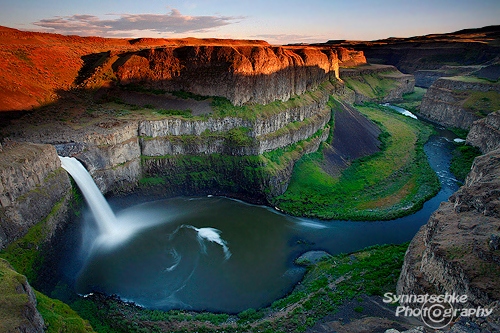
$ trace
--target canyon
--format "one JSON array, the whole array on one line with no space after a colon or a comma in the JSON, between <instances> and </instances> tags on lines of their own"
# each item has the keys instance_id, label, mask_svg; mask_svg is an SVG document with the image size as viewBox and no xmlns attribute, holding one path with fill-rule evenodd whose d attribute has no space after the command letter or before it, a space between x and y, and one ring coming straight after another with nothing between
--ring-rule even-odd
<instances>
[{"instance_id":1,"label":"canyon","mask_svg":"<svg viewBox=\"0 0 500 333\"><path fill-rule=\"evenodd\" d=\"M328 158L337 162L331 166L337 175L356 158L375 153L380 148L379 129L355 110L344 105L369 102L383 103L400 101L417 86L428 88L418 114L441 125L469 130L466 143L478 147L484 155L477 158L463 187L438 209L417 234L408 248L397 288L399 294L416 294L454 292L468 295L470 306L497 306L499 205L498 180L500 129L497 100L500 94L495 68L498 61L497 28L479 29L473 39L469 31L404 40L395 39L370 43L335 41L319 45L272 46L263 41L209 40L120 39L88 38L27 32L0 27L0 67L4 70L0 76L0 116L2 120L0 154L0 250L27 236L34 226L41 226L37 243L28 246L43 248L75 213L74 201L76 194L69 176L61 167L58 155L75 157L83 163L102 192L112 196L131 192L169 196L195 194L226 195L265 205L287 190L296 161L328 142ZM30 300L30 321L40 327L40 317L32 313L34 300L28 284L21 282ZM477 323L485 329L499 329L498 315ZM344 106L342 112L333 112L333 99ZM351 139L356 141L357 156L352 154ZM458 64L443 64L443 59L455 59ZM472 53L479 42L482 46Z\"/></svg>"}]
</instances>

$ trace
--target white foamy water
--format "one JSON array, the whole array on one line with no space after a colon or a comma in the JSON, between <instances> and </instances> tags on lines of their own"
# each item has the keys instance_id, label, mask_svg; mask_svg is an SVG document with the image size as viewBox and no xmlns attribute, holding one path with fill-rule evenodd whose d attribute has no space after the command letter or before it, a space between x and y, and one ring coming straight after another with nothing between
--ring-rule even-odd
<instances>
[{"instance_id":1,"label":"white foamy water","mask_svg":"<svg viewBox=\"0 0 500 333\"><path fill-rule=\"evenodd\" d=\"M298 219L298 224L304 227L315 229L324 229L328 227L323 223L322 223L315 221L303 219Z\"/></svg>"},{"instance_id":2,"label":"white foamy water","mask_svg":"<svg viewBox=\"0 0 500 333\"><path fill-rule=\"evenodd\" d=\"M206 227L208 228L195 228L195 229L198 233L198 237L218 244L222 247L225 255L226 261L231 256L231 252L230 252L226 241L221 238L220 235L221 231L217 229Z\"/></svg>"},{"instance_id":3,"label":"white foamy water","mask_svg":"<svg viewBox=\"0 0 500 333\"><path fill-rule=\"evenodd\" d=\"M59 156L62 166L72 177L80 189L92 212L100 229L101 234L113 234L117 232L117 222L116 217L112 210L90 175L81 163L74 158Z\"/></svg>"},{"instance_id":4,"label":"white foamy water","mask_svg":"<svg viewBox=\"0 0 500 333\"><path fill-rule=\"evenodd\" d=\"M156 225L165 221L164 216L147 216L135 211L129 212L125 211L117 218L113 211L88 172L85 168L76 158L64 157L59 156L62 166L72 177L80 189L96 221L99 231L97 238L93 240L94 246L96 245L100 248L113 247L124 242L132 236L143 229Z\"/></svg>"},{"instance_id":5,"label":"white foamy water","mask_svg":"<svg viewBox=\"0 0 500 333\"><path fill-rule=\"evenodd\" d=\"M218 244L222 247L226 260L231 257L231 253L227 245L227 242L220 237L221 231L217 229L209 227L199 228L189 225L182 226L188 228L195 230L198 234L198 239L202 248L204 252L206 252L206 248L203 242L205 240Z\"/></svg>"},{"instance_id":6,"label":"white foamy water","mask_svg":"<svg viewBox=\"0 0 500 333\"><path fill-rule=\"evenodd\" d=\"M390 108L404 115L414 119L418 119L416 115L409 111L403 108L398 107L387 103L382 104L382 105Z\"/></svg>"}]
</instances>

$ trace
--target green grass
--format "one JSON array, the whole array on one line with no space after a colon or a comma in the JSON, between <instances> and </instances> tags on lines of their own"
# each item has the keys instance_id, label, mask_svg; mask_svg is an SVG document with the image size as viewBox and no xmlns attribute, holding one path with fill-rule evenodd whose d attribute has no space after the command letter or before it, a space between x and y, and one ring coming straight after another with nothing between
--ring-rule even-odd
<instances>
[{"instance_id":1,"label":"green grass","mask_svg":"<svg viewBox=\"0 0 500 333\"><path fill-rule=\"evenodd\" d=\"M159 109L155 111L157 113L164 116L181 116L185 118L189 118L193 117L192 115L192 111L188 109L184 110L166 109Z\"/></svg>"},{"instance_id":2,"label":"green grass","mask_svg":"<svg viewBox=\"0 0 500 333\"><path fill-rule=\"evenodd\" d=\"M470 171L474 158L482 154L480 150L476 147L471 146L462 144L463 145L457 145L453 153L453 154L450 166L450 170L455 176L459 180L463 182Z\"/></svg>"},{"instance_id":3,"label":"green grass","mask_svg":"<svg viewBox=\"0 0 500 333\"><path fill-rule=\"evenodd\" d=\"M414 92L405 94L403 94L403 101L398 103L394 103L394 105L398 106L407 110L414 113L418 113L422 99L425 94L427 90L427 89L422 88L418 87L414 87Z\"/></svg>"},{"instance_id":4,"label":"green grass","mask_svg":"<svg viewBox=\"0 0 500 333\"><path fill-rule=\"evenodd\" d=\"M288 189L284 194L274 199L273 204L286 212L294 215L314 217L325 219L347 219L362 220L389 219L406 215L419 209L424 202L439 190L439 181L429 165L422 146L432 132L431 128L414 120L373 104L373 105L357 107L360 111L381 126L383 133L381 137L383 148L381 152L356 160L338 177L332 177L320 168L323 157L321 152L306 155L296 165Z\"/></svg>"},{"instance_id":5,"label":"green grass","mask_svg":"<svg viewBox=\"0 0 500 333\"><path fill-rule=\"evenodd\" d=\"M142 186L146 186L146 187L150 186L161 185L165 184L165 180L161 177L144 177L139 180L139 184Z\"/></svg>"},{"instance_id":6,"label":"green grass","mask_svg":"<svg viewBox=\"0 0 500 333\"><path fill-rule=\"evenodd\" d=\"M46 240L47 236L47 222L52 216L58 212L65 198L62 198L59 202L55 204L48 216L41 221L30 228L26 235L11 243L4 249L0 253L0 258L6 259L15 269L15 270L24 275L32 282L36 280L37 272L40 269L44 259L40 249Z\"/></svg>"},{"instance_id":7,"label":"green grass","mask_svg":"<svg viewBox=\"0 0 500 333\"><path fill-rule=\"evenodd\" d=\"M463 105L464 108L482 117L486 116L490 113L495 111L500 110L500 92L491 90L486 92L478 91L467 91L468 96Z\"/></svg>"},{"instance_id":8,"label":"green grass","mask_svg":"<svg viewBox=\"0 0 500 333\"><path fill-rule=\"evenodd\" d=\"M264 105L260 104L255 104L239 106L235 106L227 99L223 97L212 97L211 105L213 110L212 116L216 118L231 117L236 117L249 120L255 120L258 118L265 118L270 116L290 109L308 105L320 101L330 94L334 89L335 82L326 81L312 91L308 91L303 94L293 96L285 102L279 101L275 101Z\"/></svg>"},{"instance_id":9,"label":"green grass","mask_svg":"<svg viewBox=\"0 0 500 333\"><path fill-rule=\"evenodd\" d=\"M13 270L5 259L0 259L0 331L5 332L13 332L22 324L27 325L26 310L26 306L28 303L28 295L20 291L25 287L22 287L27 281L26 277ZM94 332L89 323L85 321L73 310L67 305L58 300L54 300L34 290L37 303L36 307L43 318L47 333L75 333Z\"/></svg>"},{"instance_id":10,"label":"green grass","mask_svg":"<svg viewBox=\"0 0 500 333\"><path fill-rule=\"evenodd\" d=\"M23 289L22 284L26 283L26 277L18 273L12 269L7 261L0 259L0 331L5 332L15 332L17 327L23 324L27 324L27 320L25 317L25 307L28 302L28 294L20 292Z\"/></svg>"},{"instance_id":11,"label":"green grass","mask_svg":"<svg viewBox=\"0 0 500 333\"><path fill-rule=\"evenodd\" d=\"M389 74L387 73L380 73L360 74L359 76L349 77L345 78L344 80L347 86L348 87L356 92L372 99L380 99L386 96L391 90L395 89L398 85L398 81L391 78L388 76L386 77L382 74Z\"/></svg>"},{"instance_id":12,"label":"green grass","mask_svg":"<svg viewBox=\"0 0 500 333\"><path fill-rule=\"evenodd\" d=\"M95 332L90 325L88 321L84 320L68 305L58 300L50 298L42 293L35 291L37 302L37 308L43 318L47 328L45 332L50 333L82 333L89 332L87 333Z\"/></svg>"}]
</instances>

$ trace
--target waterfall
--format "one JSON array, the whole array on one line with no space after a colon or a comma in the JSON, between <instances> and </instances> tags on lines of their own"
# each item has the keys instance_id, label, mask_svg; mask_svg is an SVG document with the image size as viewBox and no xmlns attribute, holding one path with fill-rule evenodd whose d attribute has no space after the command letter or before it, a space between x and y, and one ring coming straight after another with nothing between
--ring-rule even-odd
<instances>
[{"instance_id":1,"label":"waterfall","mask_svg":"<svg viewBox=\"0 0 500 333\"><path fill-rule=\"evenodd\" d=\"M125 210L121 212L116 216L85 167L76 158L64 157L59 156L62 166L73 178L80 189L93 215L98 227L98 234L97 238L90 240L91 246L98 245L93 249L104 248L102 247L110 248L122 243L142 230L173 219L176 215L166 216L149 213L137 208L130 211Z\"/></svg>"},{"instance_id":2,"label":"waterfall","mask_svg":"<svg viewBox=\"0 0 500 333\"><path fill-rule=\"evenodd\" d=\"M100 233L110 235L118 232L118 224L115 215L104 197L88 172L84 167L76 158L64 157L59 156L62 166L72 177L80 189L88 205L91 210L98 225Z\"/></svg>"}]
</instances>

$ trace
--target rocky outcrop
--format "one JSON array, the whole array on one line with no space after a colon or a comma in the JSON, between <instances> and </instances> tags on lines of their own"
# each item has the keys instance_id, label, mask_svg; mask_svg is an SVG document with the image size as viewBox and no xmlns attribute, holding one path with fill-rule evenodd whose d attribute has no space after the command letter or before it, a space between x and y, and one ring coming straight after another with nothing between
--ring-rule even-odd
<instances>
[{"instance_id":1,"label":"rocky outcrop","mask_svg":"<svg viewBox=\"0 0 500 333\"><path fill-rule=\"evenodd\" d=\"M487 113L495 110L487 110L488 106L482 107L475 107L476 99L480 99L484 98L489 99L490 97L480 95L488 92L494 95L495 100L500 97L500 85L494 83L490 83L472 78L452 77L454 78L441 78L434 83L428 90L423 99L420 108L420 114L424 117L443 125L465 129L469 129L474 121L483 117Z\"/></svg>"},{"instance_id":2,"label":"rocky outcrop","mask_svg":"<svg viewBox=\"0 0 500 333\"><path fill-rule=\"evenodd\" d=\"M341 68L340 73L341 78L345 81L347 86L355 92L355 103L361 104L365 102L377 102L382 103L400 101L403 94L413 92L415 84L414 76L401 73L394 66L382 65L366 65L353 68Z\"/></svg>"},{"instance_id":3,"label":"rocky outcrop","mask_svg":"<svg viewBox=\"0 0 500 333\"><path fill-rule=\"evenodd\" d=\"M305 154L317 151L320 144L328 138L330 128L326 127L306 140L301 141L299 149L287 159L273 168L266 165L267 161L259 155L250 156L228 155L217 153L201 155L185 155L181 154L161 156L145 157L142 162L144 176L161 179L159 189L162 195L203 193L212 194L223 194L246 199L251 202L266 203L269 199L284 193L288 186L295 162ZM236 152L233 147L232 152Z\"/></svg>"},{"instance_id":4,"label":"rocky outcrop","mask_svg":"<svg viewBox=\"0 0 500 333\"><path fill-rule=\"evenodd\" d=\"M3 150L0 154L0 248L27 233L30 227L45 219L49 227L48 232L48 238L65 216L65 200L69 198L71 186L68 175L61 167L55 148L50 145L11 142L3 145Z\"/></svg>"},{"instance_id":5,"label":"rocky outcrop","mask_svg":"<svg viewBox=\"0 0 500 333\"><path fill-rule=\"evenodd\" d=\"M184 46L149 49L138 52L120 54L118 60L111 66L120 84L139 84L168 91L177 91L182 90L205 96L219 96L227 98L235 105L250 103L265 104L277 100L285 101L294 95L299 95L317 87L327 79L339 79L339 64L358 65L366 62L362 53L341 48L323 47L282 47L260 46Z\"/></svg>"},{"instance_id":6,"label":"rocky outcrop","mask_svg":"<svg viewBox=\"0 0 500 333\"><path fill-rule=\"evenodd\" d=\"M500 150L495 150L476 159L464 186L451 196L448 202L442 203L438 210L432 215L427 224L422 227L412 241L407 251L401 274L397 286L398 294L448 294L467 295L467 303L459 306L463 308L477 308L478 306L498 309L500 297L500 286L498 278L500 271L500 249L498 242L500 227ZM500 327L500 317L496 309L488 318L470 318L480 324L485 331L497 331Z\"/></svg>"},{"instance_id":7,"label":"rocky outcrop","mask_svg":"<svg viewBox=\"0 0 500 333\"><path fill-rule=\"evenodd\" d=\"M466 143L477 147L484 153L495 150L500 148L500 111L498 111L488 115L487 117L476 121L472 124L471 128L467 136Z\"/></svg>"},{"instance_id":8,"label":"rocky outcrop","mask_svg":"<svg viewBox=\"0 0 500 333\"><path fill-rule=\"evenodd\" d=\"M76 129L58 122L37 126L35 130L29 126L23 125L13 127L10 136L13 140L27 142L50 144L55 146L59 155L76 157L82 162L92 175L101 191L105 193L112 191L130 188L136 185L141 173L140 164L141 151L139 144L137 121L128 121L107 120L90 124Z\"/></svg>"},{"instance_id":9,"label":"rocky outcrop","mask_svg":"<svg viewBox=\"0 0 500 333\"><path fill-rule=\"evenodd\" d=\"M33 290L29 284L25 276L21 275L15 271L6 260L0 258L0 293L1 297L0 308L0 332L8 332L41 333L45 332L45 327L43 319L36 307L37 301Z\"/></svg>"}]
</instances>

